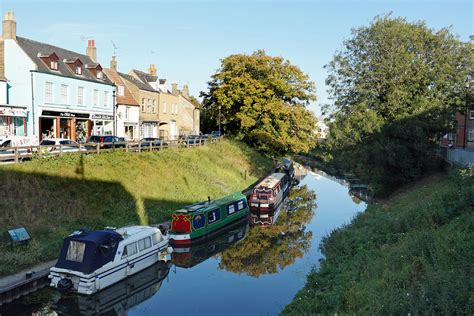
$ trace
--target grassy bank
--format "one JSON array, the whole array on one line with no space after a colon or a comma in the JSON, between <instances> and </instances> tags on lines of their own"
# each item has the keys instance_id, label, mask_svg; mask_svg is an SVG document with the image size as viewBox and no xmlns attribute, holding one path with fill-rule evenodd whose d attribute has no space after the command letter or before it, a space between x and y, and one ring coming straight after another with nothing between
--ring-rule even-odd
<instances>
[{"instance_id":1,"label":"grassy bank","mask_svg":"<svg viewBox=\"0 0 474 316\"><path fill-rule=\"evenodd\" d=\"M0 166L0 173L2 198L0 200L0 223L2 238L0 244L0 276L23 269L40 262L57 257L63 237L80 228L98 229L107 226L121 226L129 224L152 224L167 220L173 210L184 205L207 199L207 197L216 198L234 191L242 190L262 176L271 168L271 162L242 143L226 140L216 144L190 149L173 149L155 153L131 153L119 152L85 156L73 155L43 159L38 159L28 163ZM33 239L26 248L21 247L10 249L6 235L6 229L21 225L26 226Z\"/></svg>"},{"instance_id":2,"label":"grassy bank","mask_svg":"<svg viewBox=\"0 0 474 316\"><path fill-rule=\"evenodd\" d=\"M474 176L468 177L459 176L459 171L454 171L449 175L440 175L431 177L379 204L371 205L348 225L333 232L324 240L321 247L326 257L319 269L310 273L305 286L282 313L289 315L312 314L373 314L377 315L404 314L472 314L474 310L474 284L472 276L474 257Z\"/></svg>"}]
</instances>

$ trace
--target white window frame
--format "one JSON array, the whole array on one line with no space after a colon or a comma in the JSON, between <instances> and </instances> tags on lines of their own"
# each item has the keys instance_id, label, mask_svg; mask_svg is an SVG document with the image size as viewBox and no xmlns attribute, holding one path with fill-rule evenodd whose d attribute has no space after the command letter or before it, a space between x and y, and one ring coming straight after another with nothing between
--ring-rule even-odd
<instances>
[{"instance_id":1,"label":"white window frame","mask_svg":"<svg viewBox=\"0 0 474 316\"><path fill-rule=\"evenodd\" d=\"M468 138L467 136L468 141L473 142L474 142L474 128L469 128L468 131L468 136L467 134Z\"/></svg>"},{"instance_id":2,"label":"white window frame","mask_svg":"<svg viewBox=\"0 0 474 316\"><path fill-rule=\"evenodd\" d=\"M61 84L60 90L61 92L61 103L64 104L68 104L69 98L69 86L64 84Z\"/></svg>"},{"instance_id":3,"label":"white window frame","mask_svg":"<svg viewBox=\"0 0 474 316\"><path fill-rule=\"evenodd\" d=\"M125 109L125 120L128 120L130 116L130 106L126 106Z\"/></svg>"},{"instance_id":4,"label":"white window frame","mask_svg":"<svg viewBox=\"0 0 474 316\"><path fill-rule=\"evenodd\" d=\"M84 104L84 91L85 91L84 87L78 86L77 93L77 103L79 106L83 106Z\"/></svg>"},{"instance_id":5,"label":"white window frame","mask_svg":"<svg viewBox=\"0 0 474 316\"><path fill-rule=\"evenodd\" d=\"M53 103L54 99L54 87L53 83L49 82L46 82L45 85L45 103ZM50 90L48 89L49 87L50 89Z\"/></svg>"},{"instance_id":6,"label":"white window frame","mask_svg":"<svg viewBox=\"0 0 474 316\"><path fill-rule=\"evenodd\" d=\"M156 113L156 101L154 98L152 101L152 112L155 113Z\"/></svg>"},{"instance_id":7,"label":"white window frame","mask_svg":"<svg viewBox=\"0 0 474 316\"><path fill-rule=\"evenodd\" d=\"M163 113L165 113L166 115L167 111L167 105L165 101L163 104Z\"/></svg>"},{"instance_id":8,"label":"white window frame","mask_svg":"<svg viewBox=\"0 0 474 316\"><path fill-rule=\"evenodd\" d=\"M97 71L97 76L96 74L97 79L103 80L102 79L104 78L103 73L103 71Z\"/></svg>"},{"instance_id":9,"label":"white window frame","mask_svg":"<svg viewBox=\"0 0 474 316\"><path fill-rule=\"evenodd\" d=\"M118 95L120 96L124 96L125 91L125 87L123 85L119 85L117 91Z\"/></svg>"},{"instance_id":10,"label":"white window frame","mask_svg":"<svg viewBox=\"0 0 474 316\"><path fill-rule=\"evenodd\" d=\"M469 118L470 120L474 120L474 110L470 110L469 113Z\"/></svg>"},{"instance_id":11,"label":"white window frame","mask_svg":"<svg viewBox=\"0 0 474 316\"><path fill-rule=\"evenodd\" d=\"M82 66L78 66L80 65L76 66L75 67L75 74L80 75L82 75Z\"/></svg>"},{"instance_id":12,"label":"white window frame","mask_svg":"<svg viewBox=\"0 0 474 316\"><path fill-rule=\"evenodd\" d=\"M108 91L104 91L103 94L104 107L108 107L109 101L109 93Z\"/></svg>"},{"instance_id":13,"label":"white window frame","mask_svg":"<svg viewBox=\"0 0 474 316\"><path fill-rule=\"evenodd\" d=\"M93 106L98 106L99 94L99 90L95 89L93 91Z\"/></svg>"},{"instance_id":14,"label":"white window frame","mask_svg":"<svg viewBox=\"0 0 474 316\"><path fill-rule=\"evenodd\" d=\"M50 61L50 67L52 70L56 70L57 72L58 68L58 61Z\"/></svg>"}]
</instances>

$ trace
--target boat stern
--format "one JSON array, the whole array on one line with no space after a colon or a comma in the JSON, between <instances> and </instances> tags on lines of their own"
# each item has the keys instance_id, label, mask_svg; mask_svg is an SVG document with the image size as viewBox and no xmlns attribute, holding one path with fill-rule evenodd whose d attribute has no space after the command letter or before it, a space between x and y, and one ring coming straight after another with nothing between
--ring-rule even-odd
<instances>
[{"instance_id":1,"label":"boat stern","mask_svg":"<svg viewBox=\"0 0 474 316\"><path fill-rule=\"evenodd\" d=\"M50 269L50 273L48 277L50 280L50 286L57 289L61 292L66 293L70 292L90 295L96 292L96 283L94 278L89 279L82 277L78 275L73 271L54 267Z\"/></svg>"}]
</instances>

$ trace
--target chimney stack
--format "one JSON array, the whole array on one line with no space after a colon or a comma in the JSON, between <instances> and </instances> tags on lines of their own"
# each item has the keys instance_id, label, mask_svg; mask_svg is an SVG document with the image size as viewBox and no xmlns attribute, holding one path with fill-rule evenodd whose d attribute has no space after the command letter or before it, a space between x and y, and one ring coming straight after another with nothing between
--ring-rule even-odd
<instances>
[{"instance_id":1,"label":"chimney stack","mask_svg":"<svg viewBox=\"0 0 474 316\"><path fill-rule=\"evenodd\" d=\"M172 85L172 95L177 96L179 95L179 92L177 87L177 83L175 82L173 82Z\"/></svg>"},{"instance_id":2,"label":"chimney stack","mask_svg":"<svg viewBox=\"0 0 474 316\"><path fill-rule=\"evenodd\" d=\"M3 22L3 39L11 39L16 40L16 23L14 20L14 13L10 11L5 14Z\"/></svg>"},{"instance_id":3,"label":"chimney stack","mask_svg":"<svg viewBox=\"0 0 474 316\"><path fill-rule=\"evenodd\" d=\"M95 45L95 40L89 39L86 51L86 55L90 58L95 62L97 62L97 53Z\"/></svg>"},{"instance_id":4,"label":"chimney stack","mask_svg":"<svg viewBox=\"0 0 474 316\"><path fill-rule=\"evenodd\" d=\"M148 71L151 76L156 76L157 74L157 70L155 64L150 64L150 66L148 70Z\"/></svg>"},{"instance_id":5,"label":"chimney stack","mask_svg":"<svg viewBox=\"0 0 474 316\"><path fill-rule=\"evenodd\" d=\"M184 84L182 90L182 94L184 97L189 98L189 88L187 84Z\"/></svg>"},{"instance_id":6,"label":"chimney stack","mask_svg":"<svg viewBox=\"0 0 474 316\"><path fill-rule=\"evenodd\" d=\"M117 62L115 56L112 56L112 60L110 62L110 68L115 71L117 71Z\"/></svg>"}]
</instances>

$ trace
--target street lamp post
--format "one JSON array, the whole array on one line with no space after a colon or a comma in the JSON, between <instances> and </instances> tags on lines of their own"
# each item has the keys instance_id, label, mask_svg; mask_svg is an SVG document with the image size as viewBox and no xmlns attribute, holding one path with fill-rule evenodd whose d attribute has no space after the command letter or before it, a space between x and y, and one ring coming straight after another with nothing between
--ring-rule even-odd
<instances>
[{"instance_id":1,"label":"street lamp post","mask_svg":"<svg viewBox=\"0 0 474 316\"><path fill-rule=\"evenodd\" d=\"M467 139L469 135L468 127L467 125L469 113L469 102L470 90L469 92L471 77L472 76L468 75L467 74L465 83L466 93L466 110L465 115L464 134L464 138L463 147L465 150L467 143Z\"/></svg>"},{"instance_id":2,"label":"street lamp post","mask_svg":"<svg viewBox=\"0 0 474 316\"><path fill-rule=\"evenodd\" d=\"M219 137L221 133L221 107L219 104L219 115L218 119L219 133Z\"/></svg>"}]
</instances>

